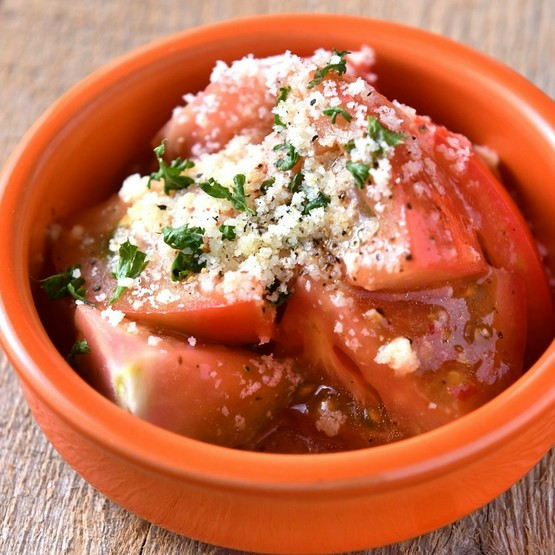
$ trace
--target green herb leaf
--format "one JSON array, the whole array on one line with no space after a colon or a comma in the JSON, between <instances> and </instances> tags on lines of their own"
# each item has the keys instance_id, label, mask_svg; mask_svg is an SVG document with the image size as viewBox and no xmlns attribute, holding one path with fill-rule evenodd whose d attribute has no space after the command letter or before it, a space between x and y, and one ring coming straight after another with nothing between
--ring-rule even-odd
<instances>
[{"instance_id":1,"label":"green herb leaf","mask_svg":"<svg viewBox=\"0 0 555 555\"><path fill-rule=\"evenodd\" d=\"M321 83L329 72L333 71L340 75L344 74L346 71L346 63L345 56L351 52L347 51L338 51L333 49L332 57L329 63L323 68L317 69L312 80L308 83L307 88L309 89L313 88ZM339 57L339 61L335 62L334 57Z\"/></svg>"},{"instance_id":2,"label":"green herb leaf","mask_svg":"<svg viewBox=\"0 0 555 555\"><path fill-rule=\"evenodd\" d=\"M252 214L256 213L252 209L247 206L246 199L247 197L244 192L244 185L246 181L246 178L244 174L238 174L233 177L234 186L232 198L229 199L233 206L238 210L242 212L246 211Z\"/></svg>"},{"instance_id":3,"label":"green herb leaf","mask_svg":"<svg viewBox=\"0 0 555 555\"><path fill-rule=\"evenodd\" d=\"M222 235L222 238L228 240L232 240L236 239L236 230L235 226L229 225L222 225L218 228Z\"/></svg>"},{"instance_id":4,"label":"green herb leaf","mask_svg":"<svg viewBox=\"0 0 555 555\"><path fill-rule=\"evenodd\" d=\"M356 141L352 138L351 138L344 144L344 148L346 152L350 154L356 147L355 142Z\"/></svg>"},{"instance_id":5,"label":"green herb leaf","mask_svg":"<svg viewBox=\"0 0 555 555\"><path fill-rule=\"evenodd\" d=\"M275 182L275 177L270 177L262 182L259 188L260 192L264 195L267 191Z\"/></svg>"},{"instance_id":6,"label":"green herb leaf","mask_svg":"<svg viewBox=\"0 0 555 555\"><path fill-rule=\"evenodd\" d=\"M205 261L200 261L199 258L191 254L188 254L183 251L179 251L174 259L171 268L171 279L174 281L181 281L192 274L197 274L205 267L206 263Z\"/></svg>"},{"instance_id":7,"label":"green herb leaf","mask_svg":"<svg viewBox=\"0 0 555 555\"><path fill-rule=\"evenodd\" d=\"M95 305L86 299L86 290L83 286L85 282L84 278L80 274L80 265L77 264L58 274L53 275L40 281L42 289L50 300L59 300L70 296L89 305Z\"/></svg>"},{"instance_id":8,"label":"green herb leaf","mask_svg":"<svg viewBox=\"0 0 555 555\"><path fill-rule=\"evenodd\" d=\"M376 117L372 116L368 116L368 132L370 137L379 143L384 141L388 146L392 146L394 147L403 144L406 139L406 135L404 134L393 132L382 125Z\"/></svg>"},{"instance_id":9,"label":"green herb leaf","mask_svg":"<svg viewBox=\"0 0 555 555\"><path fill-rule=\"evenodd\" d=\"M169 246L177 250L189 250L192 252L196 252L203 249L205 228L197 227L186 224L180 227L173 228L166 226L162 229L162 233L165 243Z\"/></svg>"},{"instance_id":10,"label":"green herb leaf","mask_svg":"<svg viewBox=\"0 0 555 555\"><path fill-rule=\"evenodd\" d=\"M74 365L76 356L88 354L91 352L90 348L86 339L82 339L75 342L71 348L70 353L66 356L66 360L69 364Z\"/></svg>"},{"instance_id":11,"label":"green herb leaf","mask_svg":"<svg viewBox=\"0 0 555 555\"><path fill-rule=\"evenodd\" d=\"M280 87L279 91L280 91L278 96L276 100L276 106L281 102L287 101L286 100L288 95L291 89L291 85L286 87ZM284 127L285 125L281 120L278 114L274 114L274 124L280 126Z\"/></svg>"},{"instance_id":12,"label":"green herb leaf","mask_svg":"<svg viewBox=\"0 0 555 555\"><path fill-rule=\"evenodd\" d=\"M164 193L169 194L171 190L180 190L185 189L194 183L194 179L189 176L181 174L186 170L194 167L194 162L188 159L184 160L180 158L175 159L169 165L163 158L165 151L165 146L166 140L164 139L160 145L153 150L158 161L159 167L158 171L151 173L148 182L149 189L152 181L164 181Z\"/></svg>"},{"instance_id":13,"label":"green herb leaf","mask_svg":"<svg viewBox=\"0 0 555 555\"><path fill-rule=\"evenodd\" d=\"M361 162L357 162L347 161L346 166L347 170L353 175L356 184L359 189L363 189L368 179L370 170L369 166Z\"/></svg>"},{"instance_id":14,"label":"green herb leaf","mask_svg":"<svg viewBox=\"0 0 555 555\"><path fill-rule=\"evenodd\" d=\"M233 177L234 184L233 191L223 186L213 178L211 178L206 182L199 184L199 187L206 193L214 198L226 199L232 204L234 208L242 212L246 211L254 215L255 212L247 205L246 200L247 197L244 192L244 186L246 179L245 174L238 174Z\"/></svg>"},{"instance_id":15,"label":"green herb leaf","mask_svg":"<svg viewBox=\"0 0 555 555\"><path fill-rule=\"evenodd\" d=\"M199 273L205 267L206 262L200 259L204 251L204 235L205 231L202 227L190 226L186 224L180 227L174 228L165 226L162 231L164 242L173 248L180 251L176 255L171 267L171 276L173 281L180 281L193 273Z\"/></svg>"},{"instance_id":16,"label":"green herb leaf","mask_svg":"<svg viewBox=\"0 0 555 555\"><path fill-rule=\"evenodd\" d=\"M313 199L307 202L302 211L302 215L306 215L310 213L314 209L321 207L325 207L330 204L331 199L329 196L321 192L319 192L317 196Z\"/></svg>"},{"instance_id":17,"label":"green herb leaf","mask_svg":"<svg viewBox=\"0 0 555 555\"><path fill-rule=\"evenodd\" d=\"M200 183L199 186L202 190L210 196L214 198L227 199L228 201L231 195L229 190L214 179L214 178L210 178L207 182Z\"/></svg>"},{"instance_id":18,"label":"green herb leaf","mask_svg":"<svg viewBox=\"0 0 555 555\"><path fill-rule=\"evenodd\" d=\"M331 116L331 123L335 125L338 115L340 115L348 122L352 121L352 116L344 109L340 107L331 107L323 110L323 114L326 115Z\"/></svg>"},{"instance_id":19,"label":"green herb leaf","mask_svg":"<svg viewBox=\"0 0 555 555\"><path fill-rule=\"evenodd\" d=\"M288 186L289 192L294 193L298 191L304 181L304 175L302 171L298 171L293 177L290 182Z\"/></svg>"},{"instance_id":20,"label":"green herb leaf","mask_svg":"<svg viewBox=\"0 0 555 555\"><path fill-rule=\"evenodd\" d=\"M138 248L127 240L119 247L119 259L116 271L112 273L113 277L117 280L128 278L135 279L140 275L147 265L146 254L138 249ZM109 304L116 302L127 288L126 286L118 285L109 301Z\"/></svg>"},{"instance_id":21,"label":"green herb leaf","mask_svg":"<svg viewBox=\"0 0 555 555\"><path fill-rule=\"evenodd\" d=\"M286 153L284 157L276 161L275 164L278 169L282 171L287 171L292 169L299 161L301 157L293 145L287 142L285 142L274 146L273 151L286 150Z\"/></svg>"}]
</instances>

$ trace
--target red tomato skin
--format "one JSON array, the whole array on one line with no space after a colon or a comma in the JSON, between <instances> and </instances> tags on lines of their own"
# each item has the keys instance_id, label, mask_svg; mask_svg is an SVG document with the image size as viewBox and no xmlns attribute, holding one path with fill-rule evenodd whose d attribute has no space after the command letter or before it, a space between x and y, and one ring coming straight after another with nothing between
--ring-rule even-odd
<instances>
[{"instance_id":1,"label":"red tomato skin","mask_svg":"<svg viewBox=\"0 0 555 555\"><path fill-rule=\"evenodd\" d=\"M271 340L275 332L275 322L276 308L265 302L245 301L228 304L224 301L220 302L215 300L207 299L194 303L190 303L184 309L170 305L166 310L147 311L148 309L135 311L126 303L115 303L114 307L124 311L128 317L160 329L173 330L180 333L184 333L209 342L218 342L224 344L265 344Z\"/></svg>"},{"instance_id":2,"label":"red tomato skin","mask_svg":"<svg viewBox=\"0 0 555 555\"><path fill-rule=\"evenodd\" d=\"M237 446L250 440L287 402L299 378L291 370L291 361L256 355L246 350L203 344L190 344L185 340L167 335L162 335L140 324L133 326L130 320L124 320L115 327L103 318L100 311L82 304L75 310L75 323L79 336L87 340L91 353L77 357L78 366L84 376L97 390L138 417L171 431L196 439L225 446Z\"/></svg>"},{"instance_id":3,"label":"red tomato skin","mask_svg":"<svg viewBox=\"0 0 555 555\"><path fill-rule=\"evenodd\" d=\"M464 176L452 172L454 184L471 218L483 250L492 266L508 270L521 278L524 282L527 307L528 332L527 337L527 365L532 364L541 354L552 340L555 334L555 316L552 292L549 287L544 268L536 243L528 225L512 197L473 149L466 137L451 132L442 126L431 124L427 118L417 118L419 136L428 146L435 156L438 164L446 168L452 163L445 155L451 141L455 140L469 148L470 152Z\"/></svg>"}]
</instances>

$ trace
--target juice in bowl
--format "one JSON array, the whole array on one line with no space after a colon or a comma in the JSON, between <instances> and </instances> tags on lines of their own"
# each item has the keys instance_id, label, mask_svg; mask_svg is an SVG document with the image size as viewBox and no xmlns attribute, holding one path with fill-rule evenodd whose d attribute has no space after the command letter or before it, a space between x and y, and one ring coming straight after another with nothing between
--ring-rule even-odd
<instances>
[{"instance_id":1,"label":"juice in bowl","mask_svg":"<svg viewBox=\"0 0 555 555\"><path fill-rule=\"evenodd\" d=\"M96 487L137 514L184 534L224 546L267 552L332 552L370 547L418 535L466 514L502 491L529 469L552 444L553 398L549 343L552 337L551 296L541 259L524 218L499 181L516 191L543 249L550 250L549 198L539 185L552 167L552 142L545 134L552 102L511 72L461 46L417 30L402 30L412 49L396 44L397 25L346 17L340 30L328 16L263 17L251 39L252 21L239 20L178 35L135 52L91 77L57 104L30 133L5 170L3 208L16 199L16 183L33 183L34 195L18 200L24 216L2 220L19 231L25 248L7 245L22 284L3 276L7 347L35 416L57 448ZM519 148L498 137L499 124L521 126L525 102L542 115L527 121ZM293 33L268 41L274 25L290 27ZM27 171L29 156L41 161L41 177ZM393 526L401 506L414 517ZM445 55L461 69L457 76L448 71ZM531 149L536 165L522 156L522 143ZM427 510L425 500L442 492L443 497ZM5 294L8 284L20 293L17 301ZM312 34L302 32L308 18L315 26ZM16 319L28 333L14 333ZM213 518L197 519L199 507ZM242 523L254 521L247 538Z\"/></svg>"}]
</instances>

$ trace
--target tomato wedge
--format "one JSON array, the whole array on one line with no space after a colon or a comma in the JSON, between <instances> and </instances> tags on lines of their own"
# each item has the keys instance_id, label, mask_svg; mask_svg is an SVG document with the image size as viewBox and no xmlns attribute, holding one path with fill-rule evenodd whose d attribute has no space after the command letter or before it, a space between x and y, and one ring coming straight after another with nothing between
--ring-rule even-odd
<instances>
[{"instance_id":1,"label":"tomato wedge","mask_svg":"<svg viewBox=\"0 0 555 555\"><path fill-rule=\"evenodd\" d=\"M420 139L427 144L434 154L438 164L450 172L453 187L457 190L471 218L485 256L494 267L506 269L521 278L525 287L528 329L527 338L528 345L527 362L532 363L542 353L553 338L555 330L555 320L552 297L535 241L525 220L513 199L482 160L474 151L468 140L462 136L451 132L442 126L432 124L425 118L416 118L417 132ZM468 156L463 173L452 170L454 151L467 148Z\"/></svg>"},{"instance_id":2,"label":"tomato wedge","mask_svg":"<svg viewBox=\"0 0 555 555\"><path fill-rule=\"evenodd\" d=\"M265 135L271 131L274 120L272 109L275 105L278 91L270 93L266 83L273 66L290 56L286 55L264 59L246 58L239 62L243 67L237 71L242 76L238 79L233 71L220 64L207 87L195 95L190 95L185 105L176 109L171 118L160 130L153 141L156 147L163 139L167 139L166 155L168 160L204 153L218 152L233 138L239 135L246 135L252 143L261 142ZM371 71L374 61L373 51L366 46L359 51L351 53L347 58L348 73L354 77L362 76L367 79L373 78ZM245 71L245 65L251 65Z\"/></svg>"},{"instance_id":3,"label":"tomato wedge","mask_svg":"<svg viewBox=\"0 0 555 555\"><path fill-rule=\"evenodd\" d=\"M160 269L155 282L142 278L141 290L155 290L170 299L156 303L143 301L140 296L126 292L110 306L123 312L130 318L165 329L187 334L209 341L227 343L264 343L269 341L274 334L275 308L259 296L248 300L231 300L224 295L213 292L209 294L188 294L181 283L172 281L168 271ZM107 265L108 243L114 229L125 213L126 206L117 195L107 201L80 214L78 218L69 223L53 244L53 262L59 272L80 263L80 270L87 286L87 299L101 309L106 309L117 283Z\"/></svg>"},{"instance_id":4,"label":"tomato wedge","mask_svg":"<svg viewBox=\"0 0 555 555\"><path fill-rule=\"evenodd\" d=\"M375 397L376 393L383 404L397 433L413 435L427 431L458 418L476 408L499 393L521 375L525 343L526 307L521 280L505 271L492 269L487 275L474 279L465 279L441 288L401 293L366 291L346 285L330 285L303 278L299 282L281 323L280 338L286 344L299 346L301 356L315 373L329 376L348 390L362 406L376 406Z\"/></svg>"},{"instance_id":5,"label":"tomato wedge","mask_svg":"<svg viewBox=\"0 0 555 555\"><path fill-rule=\"evenodd\" d=\"M194 438L222 445L235 446L246 442L286 404L299 378L292 372L291 360L277 360L272 356L256 355L246 350L211 345L191 344L186 340L158 333L146 326L125 319L113 326L100 310L84 305L76 307L75 323L80 338L85 338L90 348L90 353L76 357L85 378L102 393L133 414L161 427Z\"/></svg>"}]
</instances>

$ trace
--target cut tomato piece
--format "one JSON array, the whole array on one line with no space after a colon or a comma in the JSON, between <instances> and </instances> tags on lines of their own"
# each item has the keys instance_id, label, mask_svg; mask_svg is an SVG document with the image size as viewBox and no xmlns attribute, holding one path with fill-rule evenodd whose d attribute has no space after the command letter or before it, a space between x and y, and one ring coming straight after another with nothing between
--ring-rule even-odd
<instances>
[{"instance_id":1,"label":"cut tomato piece","mask_svg":"<svg viewBox=\"0 0 555 555\"><path fill-rule=\"evenodd\" d=\"M151 310L144 308L135 310L127 297L113 304L113 307L123 311L130 318L156 326L162 329L173 330L209 341L217 341L227 344L243 343L247 344L268 343L274 334L274 327L276 309L267 302L254 300L228 303L225 298L213 298L201 299L197 302L188 302L184 305L180 300L165 305L163 309Z\"/></svg>"},{"instance_id":2,"label":"cut tomato piece","mask_svg":"<svg viewBox=\"0 0 555 555\"><path fill-rule=\"evenodd\" d=\"M156 333L147 327L125 319L114 325L98 310L82 304L76 308L75 323L80 337L87 340L91 352L76 358L87 380L102 393L133 414L161 427L189 437L223 445L234 446L247 442L286 404L298 381L289 360L278 360L272 356L256 355L246 350L209 345L191 344L186 340Z\"/></svg>"},{"instance_id":3,"label":"cut tomato piece","mask_svg":"<svg viewBox=\"0 0 555 555\"><path fill-rule=\"evenodd\" d=\"M343 285L327 286L308 279L300 280L281 323L282 342L299 346L301 355L315 372L319 372L342 384L363 406L376 406L375 397L376 392L398 433L413 435L427 431L453 420L473 410L499 393L521 375L526 331L526 309L521 280L502 270L492 269L488 274L475 280L463 280L435 290L400 293L373 293Z\"/></svg>"},{"instance_id":4,"label":"cut tomato piece","mask_svg":"<svg viewBox=\"0 0 555 555\"><path fill-rule=\"evenodd\" d=\"M252 65L253 69L238 79L228 69L222 69L217 76L204 90L189 98L187 105L175 109L172 117L159 132L154 142L158 145L163 139L167 139L166 155L168 160L206 153L218 152L236 135L247 135L252 142L260 142L273 126L273 115L271 110L275 103L275 97L269 94L265 84L265 74L266 64L261 60L252 59L243 61Z\"/></svg>"},{"instance_id":5,"label":"cut tomato piece","mask_svg":"<svg viewBox=\"0 0 555 555\"><path fill-rule=\"evenodd\" d=\"M111 307L124 312L129 317L161 328L191 335L203 340L227 343L267 343L273 336L276 309L257 294L248 299L232 299L216 291L204 292L188 289L180 282L172 281L169 272L161 268L158 272L153 272L151 279L148 273L141 277L141 288L137 291L126 291ZM117 195L108 201L79 215L75 224L69 223L66 230L53 244L53 260L58 270L62 271L78 263L87 289L87 299L101 309L107 308L117 283L107 265L108 243L114 229L125 213L126 206Z\"/></svg>"},{"instance_id":6,"label":"cut tomato piece","mask_svg":"<svg viewBox=\"0 0 555 555\"><path fill-rule=\"evenodd\" d=\"M361 157L361 165L370 174L364 183L358 183L361 216L359 228L350 248L341 257L345 265L346 277L351 284L370 290L394 290L430 287L449 280L482 274L488 269L471 219L459 197L453 193L448 174L436 163L425 142L420 140L414 132L414 125L399 107L373 89L362 99L370 120L375 119L377 127L402 138L389 155L371 164L371 155L363 149L376 149L375 145L354 141L350 147L349 156ZM328 117L318 122L318 134L324 136L336 133L338 127L348 125L343 117L332 127ZM360 104L361 99L345 92L337 82L342 107Z\"/></svg>"},{"instance_id":7,"label":"cut tomato piece","mask_svg":"<svg viewBox=\"0 0 555 555\"><path fill-rule=\"evenodd\" d=\"M279 93L270 94L266 83L270 70L288 55L264 59L246 58L237 63L242 65L232 71L220 65L206 88L197 94L189 96L187 105L175 109L172 117L158 133L154 140L155 146L167 138L166 156L168 160L204 153L218 152L233 138L239 135L247 135L252 143L260 142L272 129L274 118L272 111ZM370 78L374 59L373 51L367 47L352 53L347 57L348 72L354 77Z\"/></svg>"},{"instance_id":8,"label":"cut tomato piece","mask_svg":"<svg viewBox=\"0 0 555 555\"><path fill-rule=\"evenodd\" d=\"M528 336L528 363L532 363L542 353L553 338L555 331L555 320L552 297L535 241L520 211L506 189L501 184L473 149L467 138L451 132L441 126L432 124L425 118L417 118L419 136L434 153L438 164L450 171L451 178L471 217L481 245L486 257L494 267L503 268L519 276L524 283L527 306ZM463 151L464 167L458 169L456 165Z\"/></svg>"}]
</instances>

